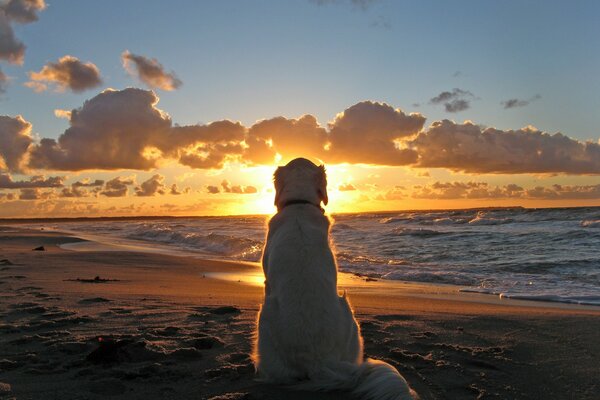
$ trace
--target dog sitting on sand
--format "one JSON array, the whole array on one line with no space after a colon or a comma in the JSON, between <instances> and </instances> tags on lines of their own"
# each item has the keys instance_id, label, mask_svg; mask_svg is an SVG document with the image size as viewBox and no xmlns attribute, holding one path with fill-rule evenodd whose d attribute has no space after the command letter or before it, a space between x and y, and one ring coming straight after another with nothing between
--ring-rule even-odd
<instances>
[{"instance_id":1,"label":"dog sitting on sand","mask_svg":"<svg viewBox=\"0 0 600 400\"><path fill-rule=\"evenodd\" d=\"M278 212L270 221L262 262L265 278L265 299L258 317L257 338L254 351L254 361L259 380L305 390L351 390L357 398L376 400L405 400L418 398L395 368L385 362L369 359L363 361L363 344L359 328L345 294L340 297L337 290L337 266L329 242L330 222L320 205L328 203L326 176L324 166L318 166L306 159L299 158L277 169L274 175L275 191L275 202Z\"/></svg>"}]
</instances>

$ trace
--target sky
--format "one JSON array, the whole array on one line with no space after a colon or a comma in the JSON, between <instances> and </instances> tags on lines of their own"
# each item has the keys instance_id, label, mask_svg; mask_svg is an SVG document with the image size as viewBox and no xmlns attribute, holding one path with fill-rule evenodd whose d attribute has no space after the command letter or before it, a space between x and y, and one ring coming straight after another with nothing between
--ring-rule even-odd
<instances>
[{"instance_id":1,"label":"sky","mask_svg":"<svg viewBox=\"0 0 600 400\"><path fill-rule=\"evenodd\" d=\"M594 1L403 1L379 0L201 1L88 1L0 0L0 218L93 216L262 214L274 212L272 178L275 168L299 156L327 166L330 212L349 212L506 206L549 207L600 205L600 133L598 127L600 51L600 4Z\"/></svg>"}]
</instances>

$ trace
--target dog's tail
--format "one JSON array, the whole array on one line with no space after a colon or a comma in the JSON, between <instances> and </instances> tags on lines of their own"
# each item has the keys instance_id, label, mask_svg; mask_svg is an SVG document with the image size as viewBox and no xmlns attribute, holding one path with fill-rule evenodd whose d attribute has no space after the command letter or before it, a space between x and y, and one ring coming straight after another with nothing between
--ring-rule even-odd
<instances>
[{"instance_id":1,"label":"dog's tail","mask_svg":"<svg viewBox=\"0 0 600 400\"><path fill-rule=\"evenodd\" d=\"M346 362L340 362L332 363L319 369L309 380L293 385L296 389L318 391L343 390L350 390L358 399L365 400L419 400L418 395L413 391L400 373L391 365L383 361L368 359L359 365Z\"/></svg>"}]
</instances>

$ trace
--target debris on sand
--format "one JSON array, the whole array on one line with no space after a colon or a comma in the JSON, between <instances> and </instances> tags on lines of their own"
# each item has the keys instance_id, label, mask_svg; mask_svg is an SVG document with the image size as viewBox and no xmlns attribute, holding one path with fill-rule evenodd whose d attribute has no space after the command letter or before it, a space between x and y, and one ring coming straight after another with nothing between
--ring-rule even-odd
<instances>
[{"instance_id":1,"label":"debris on sand","mask_svg":"<svg viewBox=\"0 0 600 400\"><path fill-rule=\"evenodd\" d=\"M16 265L9 260L7 259L3 259L1 260L0 261L0 265L5 266L7 266Z\"/></svg>"},{"instance_id":2,"label":"debris on sand","mask_svg":"<svg viewBox=\"0 0 600 400\"><path fill-rule=\"evenodd\" d=\"M96 364L108 364L128 362L152 361L159 358L160 354L151 350L146 347L146 342L142 341L137 341L130 339L125 339L117 340L108 338L98 337L98 347L87 356L86 360Z\"/></svg>"},{"instance_id":3,"label":"debris on sand","mask_svg":"<svg viewBox=\"0 0 600 400\"><path fill-rule=\"evenodd\" d=\"M121 280L117 279L110 279L102 278L99 276L97 276L92 279L83 279L79 278L73 279L66 279L63 281L70 281L86 283L98 283L117 282Z\"/></svg>"},{"instance_id":4,"label":"debris on sand","mask_svg":"<svg viewBox=\"0 0 600 400\"><path fill-rule=\"evenodd\" d=\"M31 250L34 251L46 251L45 247L44 246L41 246L37 247Z\"/></svg>"},{"instance_id":5,"label":"debris on sand","mask_svg":"<svg viewBox=\"0 0 600 400\"><path fill-rule=\"evenodd\" d=\"M220 307L210 310L210 313L217 315L223 315L228 314L239 313L242 311L238 308L233 306L222 306L224 307Z\"/></svg>"}]
</instances>

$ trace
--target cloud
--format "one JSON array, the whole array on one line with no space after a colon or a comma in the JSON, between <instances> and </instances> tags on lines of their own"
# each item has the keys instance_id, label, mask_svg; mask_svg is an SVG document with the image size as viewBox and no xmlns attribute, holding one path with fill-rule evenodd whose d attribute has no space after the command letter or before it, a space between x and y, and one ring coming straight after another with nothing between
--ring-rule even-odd
<instances>
[{"instance_id":1,"label":"cloud","mask_svg":"<svg viewBox=\"0 0 600 400\"><path fill-rule=\"evenodd\" d=\"M54 193L49 191L43 192L36 188L24 188L20 189L19 200L45 200L50 199L56 197Z\"/></svg>"},{"instance_id":2,"label":"cloud","mask_svg":"<svg viewBox=\"0 0 600 400\"><path fill-rule=\"evenodd\" d=\"M71 111L60 109L55 109L54 111L54 115L58 118L62 118L70 120L71 116Z\"/></svg>"},{"instance_id":3,"label":"cloud","mask_svg":"<svg viewBox=\"0 0 600 400\"><path fill-rule=\"evenodd\" d=\"M11 0L0 4L0 60L5 60L11 63L20 65L24 62L25 45L15 37L11 22L24 24L36 21L38 19L37 12L42 11L46 6L44 0Z\"/></svg>"},{"instance_id":4,"label":"cloud","mask_svg":"<svg viewBox=\"0 0 600 400\"><path fill-rule=\"evenodd\" d=\"M526 190L526 196L530 198L554 200L571 199L600 199L600 184L596 185L553 185L550 187L543 187L539 186L531 189Z\"/></svg>"},{"instance_id":5,"label":"cloud","mask_svg":"<svg viewBox=\"0 0 600 400\"><path fill-rule=\"evenodd\" d=\"M507 131L481 127L468 121L461 124L447 120L437 121L424 130L425 117L417 113L408 114L387 104L368 101L357 103L338 115L326 128L320 126L313 115L305 115L296 119L279 117L260 121L247 128L238 122L224 120L202 125L179 126L173 124L168 114L157 107L158 98L153 91L129 88L122 90L107 89L84 103L82 107L71 111L68 129L57 139L45 138L34 144L30 135L31 125L19 117L0 117L0 152L5 164L4 169L15 171L25 166L35 169L71 171L90 170L151 170L170 160L176 160L182 165L200 169L222 169L229 163L269 165L301 156L332 164L368 164L388 166L410 166L424 168L441 168L470 173L537 173L600 174L600 143L576 141L561 134L550 135L531 127Z\"/></svg>"},{"instance_id":6,"label":"cloud","mask_svg":"<svg viewBox=\"0 0 600 400\"><path fill-rule=\"evenodd\" d=\"M208 193L212 194L216 194L220 193L220 188L218 186L208 185L206 187Z\"/></svg>"},{"instance_id":7,"label":"cloud","mask_svg":"<svg viewBox=\"0 0 600 400\"><path fill-rule=\"evenodd\" d=\"M241 124L229 121L218 121L207 125L185 126L173 126L169 115L156 107L159 99L152 91L133 88L119 90L107 89L84 103L82 107L71 112L70 127L57 139L43 139L32 149L30 163L33 168L76 171L89 169L110 170L124 169L147 170L156 168L158 161L166 158L179 159L180 163L197 168L222 168L225 161L241 153L245 129Z\"/></svg>"},{"instance_id":8,"label":"cloud","mask_svg":"<svg viewBox=\"0 0 600 400\"><path fill-rule=\"evenodd\" d=\"M99 69L92 62L83 63L78 58L68 55L59 59L56 63L51 62L47 64L38 72L29 72L30 81L24 84L37 92L48 90L48 84L55 84L57 91L61 92L67 89L77 93L96 87L102 84Z\"/></svg>"},{"instance_id":9,"label":"cloud","mask_svg":"<svg viewBox=\"0 0 600 400\"><path fill-rule=\"evenodd\" d=\"M338 186L338 190L341 191L352 191L357 190L355 186L353 184L349 183L345 184L343 184Z\"/></svg>"},{"instance_id":10,"label":"cloud","mask_svg":"<svg viewBox=\"0 0 600 400\"><path fill-rule=\"evenodd\" d=\"M501 197L507 197L505 196L500 196L495 192L493 196L489 191L488 184L484 182L444 182L446 183L436 182L432 185L418 186L414 187L412 195L413 198L422 199L454 199L467 198L471 199L478 198Z\"/></svg>"},{"instance_id":11,"label":"cloud","mask_svg":"<svg viewBox=\"0 0 600 400\"><path fill-rule=\"evenodd\" d=\"M126 50L122 55L123 66L130 75L136 77L150 88L156 88L168 91L176 90L182 83L173 72L167 73L164 68L156 59L152 59L139 55L134 54Z\"/></svg>"},{"instance_id":12,"label":"cloud","mask_svg":"<svg viewBox=\"0 0 600 400\"><path fill-rule=\"evenodd\" d=\"M508 109L527 106L527 105L536 100L541 99L541 95L537 94L536 95L527 100L523 100L515 98L511 99L501 102L501 103L504 107L504 109Z\"/></svg>"},{"instance_id":13,"label":"cloud","mask_svg":"<svg viewBox=\"0 0 600 400\"><path fill-rule=\"evenodd\" d=\"M4 193L0 192L0 202L5 201L13 201L17 199L17 195L16 194L11 192L9 193Z\"/></svg>"},{"instance_id":14,"label":"cloud","mask_svg":"<svg viewBox=\"0 0 600 400\"><path fill-rule=\"evenodd\" d=\"M0 60L7 60L9 63L21 65L24 61L25 45L16 38L9 20L4 11L0 7Z\"/></svg>"},{"instance_id":15,"label":"cloud","mask_svg":"<svg viewBox=\"0 0 600 400\"><path fill-rule=\"evenodd\" d=\"M18 172L22 171L24 162L29 149L33 142L31 135L31 124L25 120L20 115L13 117L4 115L0 117L0 170L6 170L14 172Z\"/></svg>"},{"instance_id":16,"label":"cloud","mask_svg":"<svg viewBox=\"0 0 600 400\"><path fill-rule=\"evenodd\" d=\"M403 186L395 186L394 188L389 190L384 194L379 194L375 199L380 201L384 201L388 200L389 201L402 200L406 198L406 191L405 193L406 188Z\"/></svg>"},{"instance_id":17,"label":"cloud","mask_svg":"<svg viewBox=\"0 0 600 400\"><path fill-rule=\"evenodd\" d=\"M58 176L46 178L46 177L42 175L36 176L31 177L28 181L14 181L10 175L6 174L0 174L0 188L5 189L37 188L55 188L64 186L64 177L60 177Z\"/></svg>"},{"instance_id":18,"label":"cloud","mask_svg":"<svg viewBox=\"0 0 600 400\"><path fill-rule=\"evenodd\" d=\"M360 163L386 165L405 165L415 163L418 156L414 150L406 148L401 149L395 144L398 140L412 136L421 130L426 118L417 113L405 114L402 110L394 108L384 103L365 101L354 105L339 114L329 126L328 145L327 153L323 156L326 161L332 163Z\"/></svg>"},{"instance_id":19,"label":"cloud","mask_svg":"<svg viewBox=\"0 0 600 400\"><path fill-rule=\"evenodd\" d=\"M155 174L147 180L143 182L135 188L135 192L137 196L143 196L141 197L149 196L153 196L157 194L164 195L166 192L166 187L164 183L165 177L159 174Z\"/></svg>"},{"instance_id":20,"label":"cloud","mask_svg":"<svg viewBox=\"0 0 600 400\"><path fill-rule=\"evenodd\" d=\"M4 74L2 70L0 68L0 94L2 94L6 92L6 90L8 83L8 77Z\"/></svg>"},{"instance_id":21,"label":"cloud","mask_svg":"<svg viewBox=\"0 0 600 400\"><path fill-rule=\"evenodd\" d=\"M169 194L174 195L176 195L187 194L191 192L191 188L190 187L186 187L182 190L179 189L176 183L173 183L170 188L169 190Z\"/></svg>"},{"instance_id":22,"label":"cloud","mask_svg":"<svg viewBox=\"0 0 600 400\"><path fill-rule=\"evenodd\" d=\"M246 186L236 185L232 186L229 181L225 180L224 179L221 183L221 187L222 187L224 193L248 194L253 194L258 192L257 188L253 186Z\"/></svg>"},{"instance_id":23,"label":"cloud","mask_svg":"<svg viewBox=\"0 0 600 400\"><path fill-rule=\"evenodd\" d=\"M474 97L472 93L458 88L454 88L451 92L445 91L429 100L431 104L444 104L446 112L454 113L466 110L466 109L470 108L470 102Z\"/></svg>"},{"instance_id":24,"label":"cloud","mask_svg":"<svg viewBox=\"0 0 600 400\"><path fill-rule=\"evenodd\" d=\"M433 122L427 131L421 133L409 146L419 153L419 159L415 166L441 168L470 173L509 173L513 174L530 173L600 174L600 144L589 142L581 142L558 133L551 135L540 131L532 127L505 131L492 128L483 128L470 122L460 124L447 120Z\"/></svg>"},{"instance_id":25,"label":"cloud","mask_svg":"<svg viewBox=\"0 0 600 400\"><path fill-rule=\"evenodd\" d=\"M46 5L44 0L10 0L1 7L4 11L7 17L11 20L22 24L34 22L38 20L38 16L37 13L45 9Z\"/></svg>"},{"instance_id":26,"label":"cloud","mask_svg":"<svg viewBox=\"0 0 600 400\"><path fill-rule=\"evenodd\" d=\"M88 179L83 179L85 180L75 182L71 185L74 187L100 187L104 185L105 181L103 180L97 179L93 181L92 181Z\"/></svg>"},{"instance_id":27,"label":"cloud","mask_svg":"<svg viewBox=\"0 0 600 400\"><path fill-rule=\"evenodd\" d=\"M74 186L72 185L71 187L63 188L59 194L59 197L68 198L77 198L88 197L90 196L90 192L84 189L81 189L81 187Z\"/></svg>"},{"instance_id":28,"label":"cloud","mask_svg":"<svg viewBox=\"0 0 600 400\"><path fill-rule=\"evenodd\" d=\"M515 184L509 184L502 186L491 186L487 183L483 182L436 182L432 185L418 186L413 187L412 197L418 199L490 199L515 198L533 200L554 200L577 199L600 199L600 185L585 185L581 186L555 185L548 187L539 186L527 189Z\"/></svg>"},{"instance_id":29,"label":"cloud","mask_svg":"<svg viewBox=\"0 0 600 400\"><path fill-rule=\"evenodd\" d=\"M128 192L128 186L136 184L133 178L116 177L106 182L104 189L100 194L109 197L125 197Z\"/></svg>"},{"instance_id":30,"label":"cloud","mask_svg":"<svg viewBox=\"0 0 600 400\"><path fill-rule=\"evenodd\" d=\"M318 124L316 118L311 115L305 115L297 119L288 119L284 117L278 117L257 122L248 131L246 139L247 148L244 153L244 159L257 164L269 164L273 162L276 154L280 154L286 161L297 157L310 155L319 158L326 157L324 148L327 141L327 131Z\"/></svg>"}]
</instances>

